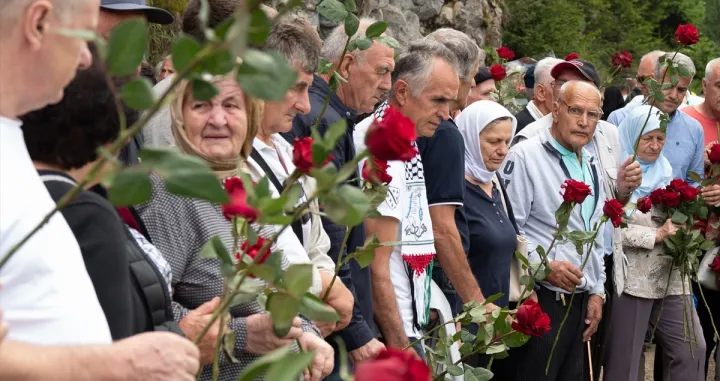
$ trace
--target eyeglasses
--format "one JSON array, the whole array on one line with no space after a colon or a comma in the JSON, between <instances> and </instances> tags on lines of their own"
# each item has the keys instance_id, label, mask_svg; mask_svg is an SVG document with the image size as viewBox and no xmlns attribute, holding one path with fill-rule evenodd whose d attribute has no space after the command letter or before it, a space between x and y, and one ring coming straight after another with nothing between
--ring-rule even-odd
<instances>
[{"instance_id":1,"label":"eyeglasses","mask_svg":"<svg viewBox=\"0 0 720 381\"><path fill-rule=\"evenodd\" d=\"M645 81L651 77L649 76L638 76L640 75L636 76L636 81L637 79L638 84L644 84Z\"/></svg>"},{"instance_id":2,"label":"eyeglasses","mask_svg":"<svg viewBox=\"0 0 720 381\"><path fill-rule=\"evenodd\" d=\"M601 119L603 112L601 111L584 110L584 109L567 104L564 100L560 99L560 100L568 109L569 114L576 117L580 117L587 113L587 119L593 121L597 121Z\"/></svg>"}]
</instances>

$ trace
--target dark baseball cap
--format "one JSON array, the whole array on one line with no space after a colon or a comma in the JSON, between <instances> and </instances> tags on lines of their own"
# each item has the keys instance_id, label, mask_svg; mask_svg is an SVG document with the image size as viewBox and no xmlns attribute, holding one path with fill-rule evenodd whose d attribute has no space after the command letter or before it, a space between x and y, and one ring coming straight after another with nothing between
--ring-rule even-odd
<instances>
[{"instance_id":1,"label":"dark baseball cap","mask_svg":"<svg viewBox=\"0 0 720 381\"><path fill-rule=\"evenodd\" d=\"M164 9L148 6L146 4L146 0L101 0L100 8L120 12L143 12L148 22L152 23L165 25L173 23L174 17L171 13Z\"/></svg>"},{"instance_id":2,"label":"dark baseball cap","mask_svg":"<svg viewBox=\"0 0 720 381\"><path fill-rule=\"evenodd\" d=\"M600 88L600 79L598 74L593 64L587 61L580 59L576 59L568 61L564 61L555 65L551 71L551 75L555 80L564 70L572 70L578 72L586 78L594 83L596 87Z\"/></svg>"},{"instance_id":3,"label":"dark baseball cap","mask_svg":"<svg viewBox=\"0 0 720 381\"><path fill-rule=\"evenodd\" d=\"M474 78L476 84L479 84L488 80L489 80L493 79L487 67L481 67L477 73Z\"/></svg>"},{"instance_id":4,"label":"dark baseball cap","mask_svg":"<svg viewBox=\"0 0 720 381\"><path fill-rule=\"evenodd\" d=\"M529 66L526 69L524 76L524 84L526 88L534 88L535 81L534 74L534 73L536 66L537 65L533 64Z\"/></svg>"}]
</instances>

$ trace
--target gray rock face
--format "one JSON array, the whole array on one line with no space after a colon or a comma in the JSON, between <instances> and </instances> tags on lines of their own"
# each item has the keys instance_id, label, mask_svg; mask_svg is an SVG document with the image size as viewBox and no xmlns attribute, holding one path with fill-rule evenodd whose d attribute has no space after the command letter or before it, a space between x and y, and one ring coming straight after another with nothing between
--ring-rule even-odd
<instances>
[{"instance_id":1,"label":"gray rock face","mask_svg":"<svg viewBox=\"0 0 720 381\"><path fill-rule=\"evenodd\" d=\"M450 27L466 33L471 37L481 46L499 47L501 43L503 10L504 0L356 0L358 11L360 17L369 17L388 22L394 37L402 44L421 37L441 27ZM338 24L317 15L315 9L320 0L306 0L303 7L295 11L313 20L314 25L319 26L320 33L323 38ZM284 1L274 0L273 5Z\"/></svg>"}]
</instances>

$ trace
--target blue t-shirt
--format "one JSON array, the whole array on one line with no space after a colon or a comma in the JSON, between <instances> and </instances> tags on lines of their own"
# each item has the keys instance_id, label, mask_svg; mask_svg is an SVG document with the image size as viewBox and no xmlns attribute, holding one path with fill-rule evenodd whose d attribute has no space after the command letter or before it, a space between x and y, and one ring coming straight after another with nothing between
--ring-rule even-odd
<instances>
[{"instance_id":1,"label":"blue t-shirt","mask_svg":"<svg viewBox=\"0 0 720 381\"><path fill-rule=\"evenodd\" d=\"M590 189L594 189L594 183L593 178L588 161L589 158L584 148L581 152L581 157L579 161L576 153L568 150L559 143L551 136L550 141L554 148L558 150L562 156L562 159L569 172L572 179L584 182ZM585 223L587 231L592 230L591 221L595 208L597 195L591 193L584 201L581 205L581 214Z\"/></svg>"},{"instance_id":2,"label":"blue t-shirt","mask_svg":"<svg viewBox=\"0 0 720 381\"><path fill-rule=\"evenodd\" d=\"M464 207L456 210L456 222L462 238L470 244L467 256L471 270L481 289L482 293L486 297L499 293L504 295L494 303L502 308L509 305L510 270L511 264L517 244L517 234L512 215L512 208L508 205L508 214L504 209L501 197L502 190L493 187L492 198L478 186L464 180L466 186Z\"/></svg>"}]
</instances>

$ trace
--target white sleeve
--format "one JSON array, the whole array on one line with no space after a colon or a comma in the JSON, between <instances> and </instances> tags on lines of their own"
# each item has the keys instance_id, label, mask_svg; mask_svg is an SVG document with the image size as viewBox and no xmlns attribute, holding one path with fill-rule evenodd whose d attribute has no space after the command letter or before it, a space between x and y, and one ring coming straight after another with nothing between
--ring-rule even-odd
<instances>
[{"instance_id":1,"label":"white sleeve","mask_svg":"<svg viewBox=\"0 0 720 381\"><path fill-rule=\"evenodd\" d=\"M402 220L402 203L403 197L400 197L406 192L405 179L405 166L403 161L391 161L387 163L389 166L387 172L392 178L391 182L388 185L387 195L385 201L378 206L378 212L383 216L393 217L400 221Z\"/></svg>"}]
</instances>

